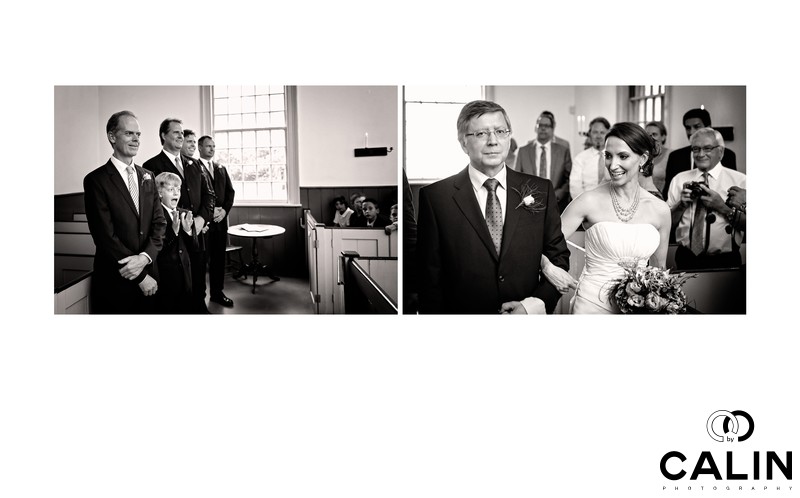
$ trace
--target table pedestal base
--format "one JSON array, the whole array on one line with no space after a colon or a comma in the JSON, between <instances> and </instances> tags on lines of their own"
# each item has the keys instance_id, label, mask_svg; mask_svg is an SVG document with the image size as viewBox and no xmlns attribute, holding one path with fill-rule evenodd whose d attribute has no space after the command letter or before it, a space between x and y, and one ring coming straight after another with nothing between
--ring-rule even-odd
<instances>
[{"instance_id":1,"label":"table pedestal base","mask_svg":"<svg viewBox=\"0 0 800 498\"><path fill-rule=\"evenodd\" d=\"M268 265L260 263L258 260L258 254L256 240L255 237L252 241L252 249L251 254L252 258L251 262L244 264L233 276L234 280L251 274L253 278L252 286L253 284L252 293L255 294L257 278L260 276L266 276L275 281L280 281L279 277L275 275Z\"/></svg>"}]
</instances>

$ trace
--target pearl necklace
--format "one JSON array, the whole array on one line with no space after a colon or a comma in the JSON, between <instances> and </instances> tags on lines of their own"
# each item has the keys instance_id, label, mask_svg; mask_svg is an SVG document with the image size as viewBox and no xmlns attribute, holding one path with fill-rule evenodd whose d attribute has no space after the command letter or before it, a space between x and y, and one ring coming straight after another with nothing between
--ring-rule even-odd
<instances>
[{"instance_id":1,"label":"pearl necklace","mask_svg":"<svg viewBox=\"0 0 800 498\"><path fill-rule=\"evenodd\" d=\"M632 219L638 207L640 196L638 185L635 194L634 198L630 206L626 208L621 207L620 203L613 186L609 185L611 192L612 204L616 215L620 221L627 222Z\"/></svg>"}]
</instances>

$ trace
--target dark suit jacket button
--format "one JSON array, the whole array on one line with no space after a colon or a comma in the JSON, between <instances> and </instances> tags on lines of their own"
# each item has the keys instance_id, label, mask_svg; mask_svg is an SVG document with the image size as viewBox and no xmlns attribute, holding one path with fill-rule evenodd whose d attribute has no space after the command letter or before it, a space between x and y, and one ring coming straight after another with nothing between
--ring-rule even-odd
<instances>
[{"instance_id":1,"label":"dark suit jacket button","mask_svg":"<svg viewBox=\"0 0 800 498\"><path fill-rule=\"evenodd\" d=\"M179 250L179 254L182 254L183 251L181 250Z\"/></svg>"},{"instance_id":2,"label":"dark suit jacket button","mask_svg":"<svg viewBox=\"0 0 800 498\"><path fill-rule=\"evenodd\" d=\"M139 232L139 235L143 235L143 232Z\"/></svg>"},{"instance_id":3,"label":"dark suit jacket button","mask_svg":"<svg viewBox=\"0 0 800 498\"><path fill-rule=\"evenodd\" d=\"M500 282L504 282L504 276L499 276L499 280Z\"/></svg>"}]
</instances>

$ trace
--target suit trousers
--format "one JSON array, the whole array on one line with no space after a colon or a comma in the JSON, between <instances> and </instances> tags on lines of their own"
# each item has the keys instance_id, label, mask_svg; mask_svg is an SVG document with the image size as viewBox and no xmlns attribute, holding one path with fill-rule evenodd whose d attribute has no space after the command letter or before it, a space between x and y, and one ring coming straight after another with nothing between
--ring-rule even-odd
<instances>
[{"instance_id":1,"label":"suit trousers","mask_svg":"<svg viewBox=\"0 0 800 498\"><path fill-rule=\"evenodd\" d=\"M228 237L227 230L227 217L226 220L222 223L212 225L208 233L209 277L210 296L218 296L223 292L226 261L226 250Z\"/></svg>"},{"instance_id":2,"label":"suit trousers","mask_svg":"<svg viewBox=\"0 0 800 498\"><path fill-rule=\"evenodd\" d=\"M204 312L208 309L205 303L206 289L206 268L208 257L208 253L204 250L198 251L190 251L190 258L192 279L192 295L193 307L196 312Z\"/></svg>"}]
</instances>

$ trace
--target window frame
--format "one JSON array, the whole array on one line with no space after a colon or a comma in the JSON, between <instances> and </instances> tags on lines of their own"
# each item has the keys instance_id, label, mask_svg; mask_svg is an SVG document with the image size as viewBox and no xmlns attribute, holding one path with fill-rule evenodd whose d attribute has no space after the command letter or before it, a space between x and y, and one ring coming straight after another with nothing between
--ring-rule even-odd
<instances>
[{"instance_id":1,"label":"window frame","mask_svg":"<svg viewBox=\"0 0 800 498\"><path fill-rule=\"evenodd\" d=\"M243 206L264 207L268 206L289 207L300 206L299 172L298 157L297 122L297 86L284 86L285 99L286 137L286 179L287 201L270 201L254 199L243 199L239 191L234 199L234 206ZM201 92L202 103L201 110L201 118L205 126L206 135L215 137L214 121L214 98L213 85L202 87ZM242 130L264 129L250 127ZM222 165L228 167L227 163Z\"/></svg>"},{"instance_id":2,"label":"window frame","mask_svg":"<svg viewBox=\"0 0 800 498\"><path fill-rule=\"evenodd\" d=\"M669 123L669 103L671 91L671 86L667 85L640 85L625 87L626 95L625 97L627 121L639 124L643 129L649 121L661 121L667 127ZM646 106L648 100L653 100L653 119L647 119L640 121L638 112L640 103ZM655 118L655 98L661 97L661 117L657 120ZM651 92L650 95L646 95L645 87L653 87L664 91L655 92Z\"/></svg>"}]
</instances>

